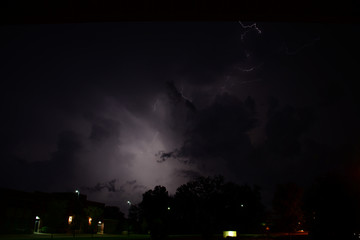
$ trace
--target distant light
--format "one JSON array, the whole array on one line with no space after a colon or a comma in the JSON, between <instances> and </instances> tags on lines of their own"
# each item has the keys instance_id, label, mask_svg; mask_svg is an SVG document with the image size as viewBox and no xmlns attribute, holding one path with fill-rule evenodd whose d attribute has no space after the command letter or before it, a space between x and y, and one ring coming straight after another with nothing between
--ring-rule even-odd
<instances>
[{"instance_id":1,"label":"distant light","mask_svg":"<svg viewBox=\"0 0 360 240\"><path fill-rule=\"evenodd\" d=\"M78 191L76 188L75 193L79 194L79 189Z\"/></svg>"},{"instance_id":2,"label":"distant light","mask_svg":"<svg viewBox=\"0 0 360 240\"><path fill-rule=\"evenodd\" d=\"M93 218L89 217L89 225L91 225L92 219Z\"/></svg>"},{"instance_id":3,"label":"distant light","mask_svg":"<svg viewBox=\"0 0 360 240\"><path fill-rule=\"evenodd\" d=\"M170 207L167 207L167 210L170 210Z\"/></svg>"},{"instance_id":4,"label":"distant light","mask_svg":"<svg viewBox=\"0 0 360 240\"><path fill-rule=\"evenodd\" d=\"M235 231L223 231L223 238L232 237L236 237L237 236L237 232Z\"/></svg>"},{"instance_id":5,"label":"distant light","mask_svg":"<svg viewBox=\"0 0 360 240\"><path fill-rule=\"evenodd\" d=\"M304 230L300 230L297 232L304 232Z\"/></svg>"},{"instance_id":6,"label":"distant light","mask_svg":"<svg viewBox=\"0 0 360 240\"><path fill-rule=\"evenodd\" d=\"M127 204L130 205L131 205L131 203L128 199Z\"/></svg>"},{"instance_id":7,"label":"distant light","mask_svg":"<svg viewBox=\"0 0 360 240\"><path fill-rule=\"evenodd\" d=\"M103 222L99 221L98 224L101 224Z\"/></svg>"},{"instance_id":8,"label":"distant light","mask_svg":"<svg viewBox=\"0 0 360 240\"><path fill-rule=\"evenodd\" d=\"M243 203L242 205L241 203L241 207L244 207Z\"/></svg>"},{"instance_id":9,"label":"distant light","mask_svg":"<svg viewBox=\"0 0 360 240\"><path fill-rule=\"evenodd\" d=\"M38 220L41 218L38 216L37 215L35 219Z\"/></svg>"},{"instance_id":10,"label":"distant light","mask_svg":"<svg viewBox=\"0 0 360 240\"><path fill-rule=\"evenodd\" d=\"M270 228L267 226L266 229L268 232Z\"/></svg>"},{"instance_id":11,"label":"distant light","mask_svg":"<svg viewBox=\"0 0 360 240\"><path fill-rule=\"evenodd\" d=\"M71 224L73 220L73 217L71 216L69 216L68 221L69 224Z\"/></svg>"}]
</instances>

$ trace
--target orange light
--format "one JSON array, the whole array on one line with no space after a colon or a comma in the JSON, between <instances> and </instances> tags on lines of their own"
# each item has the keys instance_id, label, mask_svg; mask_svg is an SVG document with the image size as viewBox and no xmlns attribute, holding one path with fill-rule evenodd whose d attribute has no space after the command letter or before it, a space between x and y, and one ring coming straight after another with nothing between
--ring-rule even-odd
<instances>
[{"instance_id":1,"label":"orange light","mask_svg":"<svg viewBox=\"0 0 360 240\"><path fill-rule=\"evenodd\" d=\"M89 225L91 225L92 219L90 216L88 220L89 221Z\"/></svg>"},{"instance_id":2,"label":"orange light","mask_svg":"<svg viewBox=\"0 0 360 240\"><path fill-rule=\"evenodd\" d=\"M69 225L70 224L72 223L73 217L71 216L69 216L68 221Z\"/></svg>"},{"instance_id":3,"label":"orange light","mask_svg":"<svg viewBox=\"0 0 360 240\"><path fill-rule=\"evenodd\" d=\"M268 231L270 229L267 225L266 230Z\"/></svg>"}]
</instances>

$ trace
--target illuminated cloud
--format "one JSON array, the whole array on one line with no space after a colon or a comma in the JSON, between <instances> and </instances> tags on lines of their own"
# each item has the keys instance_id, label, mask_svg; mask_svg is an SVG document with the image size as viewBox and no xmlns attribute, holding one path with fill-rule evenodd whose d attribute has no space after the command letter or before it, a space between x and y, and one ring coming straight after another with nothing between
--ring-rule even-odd
<instances>
[{"instance_id":1,"label":"illuminated cloud","mask_svg":"<svg viewBox=\"0 0 360 240\"><path fill-rule=\"evenodd\" d=\"M333 156L332 151L338 151L338 156L345 151L342 145L353 146L359 134L358 115L359 96L356 86L358 63L355 58L358 41L358 28L348 26L339 28L332 25L279 23L176 23L90 23L61 25L2 26L0 77L3 81L0 150L2 162L0 181L3 187L32 191L73 191L78 188L91 199L119 206L125 213L128 208L127 201L138 202L143 192L157 185L165 185L171 194L181 184L194 177L222 173L228 180L262 185L265 192L270 193L272 184L292 178L306 182L318 173L342 163ZM299 169L307 172L305 177Z\"/></svg>"}]
</instances>

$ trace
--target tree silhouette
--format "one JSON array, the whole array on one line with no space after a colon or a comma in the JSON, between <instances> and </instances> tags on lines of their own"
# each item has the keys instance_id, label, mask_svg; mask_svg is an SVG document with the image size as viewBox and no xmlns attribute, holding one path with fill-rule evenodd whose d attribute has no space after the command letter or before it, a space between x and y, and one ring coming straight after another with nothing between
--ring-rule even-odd
<instances>
[{"instance_id":1,"label":"tree silhouette","mask_svg":"<svg viewBox=\"0 0 360 240\"><path fill-rule=\"evenodd\" d=\"M303 189L294 183L289 183L285 184L279 184L275 192L273 202L273 208L277 216L276 223L278 230L282 231L291 232L298 230L299 225L303 224L304 214L302 209L303 205Z\"/></svg>"},{"instance_id":2,"label":"tree silhouette","mask_svg":"<svg viewBox=\"0 0 360 240\"><path fill-rule=\"evenodd\" d=\"M346 171L342 176L340 173L334 173L324 176L316 181L306 195L306 207L310 221L310 231L309 233L313 239L354 239L359 237L360 229L360 209L359 205L360 199L360 191L357 183L359 180L358 169L354 169L355 175L351 177L351 170ZM354 233L358 233L355 236Z\"/></svg>"},{"instance_id":3,"label":"tree silhouette","mask_svg":"<svg viewBox=\"0 0 360 240\"><path fill-rule=\"evenodd\" d=\"M242 232L258 232L261 228L261 224L264 219L264 208L261 202L260 193L260 189L257 187L252 188L246 185L240 185L230 182L226 182L222 176L216 176L212 177L199 177L180 186L172 198L163 186L156 186L155 188L144 193L142 201L139 205L132 205L129 214L129 218L137 222L138 228L146 231L146 228L150 229L152 238L155 239L164 239L168 233L177 234L201 234L206 239L210 239L213 234L228 230L236 230Z\"/></svg>"},{"instance_id":4,"label":"tree silhouette","mask_svg":"<svg viewBox=\"0 0 360 240\"><path fill-rule=\"evenodd\" d=\"M54 233L62 231L67 228L67 210L68 202L65 200L58 200L54 199L49 202L47 209L47 211L44 217L44 222L45 226L44 230L51 233Z\"/></svg>"},{"instance_id":5,"label":"tree silhouette","mask_svg":"<svg viewBox=\"0 0 360 240\"><path fill-rule=\"evenodd\" d=\"M264 209L261 203L259 188L252 189L248 186L242 186L229 182L227 184L222 176L216 176L214 177L200 177L183 185L178 188L174 198L175 212L178 221L177 225L182 227L184 231L189 231L193 233L202 233L204 237L208 237L214 233L218 233L227 229L233 229L244 232L257 231L263 217Z\"/></svg>"},{"instance_id":6,"label":"tree silhouette","mask_svg":"<svg viewBox=\"0 0 360 240\"><path fill-rule=\"evenodd\" d=\"M150 190L144 193L142 201L139 205L140 209L140 217L145 220L150 229L152 239L165 239L167 235L167 218L168 212L167 214L169 203L169 196L167 191L165 187L161 186L155 186L154 190Z\"/></svg>"}]
</instances>

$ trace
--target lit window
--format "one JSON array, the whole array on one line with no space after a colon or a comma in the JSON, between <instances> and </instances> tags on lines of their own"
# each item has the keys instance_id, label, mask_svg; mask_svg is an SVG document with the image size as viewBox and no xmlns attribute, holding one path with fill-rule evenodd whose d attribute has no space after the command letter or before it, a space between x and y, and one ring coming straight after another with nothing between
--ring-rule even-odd
<instances>
[{"instance_id":1,"label":"lit window","mask_svg":"<svg viewBox=\"0 0 360 240\"><path fill-rule=\"evenodd\" d=\"M69 216L68 221L69 225L70 224L72 223L73 217L71 216Z\"/></svg>"}]
</instances>

